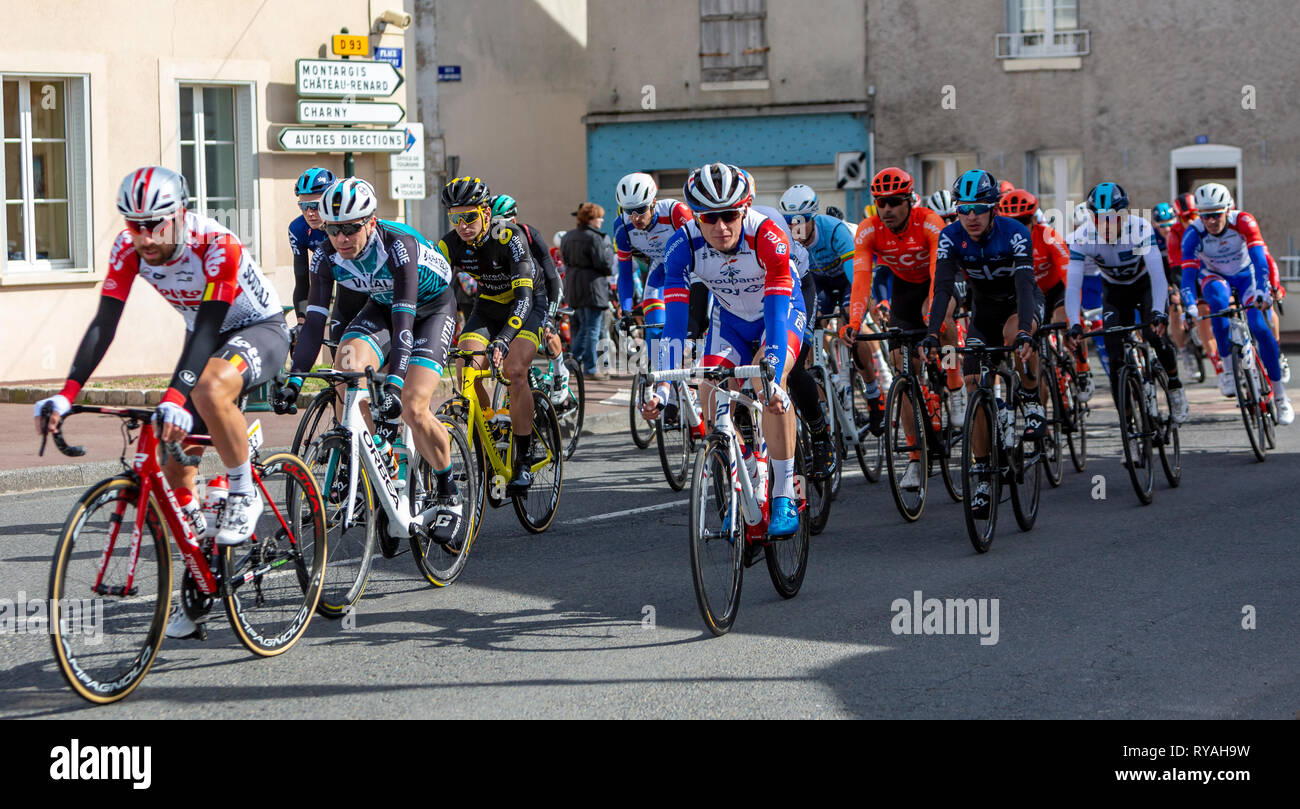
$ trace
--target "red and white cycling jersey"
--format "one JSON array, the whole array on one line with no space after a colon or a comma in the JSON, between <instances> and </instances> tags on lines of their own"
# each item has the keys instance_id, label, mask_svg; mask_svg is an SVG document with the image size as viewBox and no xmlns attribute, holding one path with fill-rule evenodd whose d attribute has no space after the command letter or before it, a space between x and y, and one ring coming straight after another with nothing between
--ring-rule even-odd
<instances>
[{"instance_id":1,"label":"red and white cycling jersey","mask_svg":"<svg viewBox=\"0 0 1300 809\"><path fill-rule=\"evenodd\" d=\"M100 294L125 302L137 275L152 285L185 319L188 330L192 331L200 304L208 300L227 301L231 305L220 329L223 333L283 314L277 292L233 233L211 218L188 212L185 216L186 239L173 259L161 265L152 265L142 260L135 249L129 231L123 230L115 240L110 256L110 268Z\"/></svg>"},{"instance_id":2,"label":"red and white cycling jersey","mask_svg":"<svg viewBox=\"0 0 1300 809\"><path fill-rule=\"evenodd\" d=\"M665 302L688 301L690 281L703 281L723 308L732 315L750 322L764 320L764 299L769 293L789 296L798 285L797 271L790 259L789 241L781 227L767 216L750 207L743 218L741 239L734 252L724 253L714 249L705 240L696 221L687 222L672 238L666 256Z\"/></svg>"},{"instance_id":3,"label":"red and white cycling jersey","mask_svg":"<svg viewBox=\"0 0 1300 809\"><path fill-rule=\"evenodd\" d=\"M1181 266L1185 269L1201 266L1207 271L1223 276L1232 276L1253 267L1248 248L1265 245L1257 223L1251 214L1241 211L1231 211L1227 218L1227 225L1217 237L1209 233L1203 221L1197 219L1187 226L1187 231L1184 235ZM1189 245L1195 248L1194 253L1190 255L1186 249ZM1195 237L1190 236L1195 230Z\"/></svg>"}]
</instances>

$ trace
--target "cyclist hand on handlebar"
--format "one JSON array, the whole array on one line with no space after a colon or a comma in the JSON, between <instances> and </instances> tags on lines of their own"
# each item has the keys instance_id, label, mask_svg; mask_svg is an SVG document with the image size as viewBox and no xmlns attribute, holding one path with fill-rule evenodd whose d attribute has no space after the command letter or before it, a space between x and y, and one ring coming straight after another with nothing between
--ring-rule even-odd
<instances>
[{"instance_id":1,"label":"cyclist hand on handlebar","mask_svg":"<svg viewBox=\"0 0 1300 809\"><path fill-rule=\"evenodd\" d=\"M42 399L35 403L34 412L37 436L42 435L42 412L48 404L50 410L45 432L50 433L56 432L61 418L68 413L71 408L71 404L66 397L60 394Z\"/></svg>"},{"instance_id":2,"label":"cyclist hand on handlebar","mask_svg":"<svg viewBox=\"0 0 1300 809\"><path fill-rule=\"evenodd\" d=\"M938 335L929 334L917 344L923 361L929 362L931 352L937 352L940 346Z\"/></svg>"},{"instance_id":3,"label":"cyclist hand on handlebar","mask_svg":"<svg viewBox=\"0 0 1300 809\"><path fill-rule=\"evenodd\" d=\"M765 409L768 413L775 415L784 415L790 408L791 402L785 391L775 381L765 382L767 386L768 402Z\"/></svg>"},{"instance_id":4,"label":"cyclist hand on handlebar","mask_svg":"<svg viewBox=\"0 0 1300 809\"><path fill-rule=\"evenodd\" d=\"M1018 355L1022 362L1027 362L1032 355L1034 350L1032 335L1024 330L1019 331L1012 347L1017 350Z\"/></svg>"},{"instance_id":5,"label":"cyclist hand on handlebar","mask_svg":"<svg viewBox=\"0 0 1300 809\"><path fill-rule=\"evenodd\" d=\"M854 346L858 332L852 325L848 324L842 326L839 332L839 339L851 348Z\"/></svg>"},{"instance_id":6,"label":"cyclist hand on handlebar","mask_svg":"<svg viewBox=\"0 0 1300 809\"><path fill-rule=\"evenodd\" d=\"M297 409L296 402L300 389L300 384L291 379L284 385L273 390L271 404L275 413L282 415L295 413Z\"/></svg>"},{"instance_id":7,"label":"cyclist hand on handlebar","mask_svg":"<svg viewBox=\"0 0 1300 809\"><path fill-rule=\"evenodd\" d=\"M660 383L654 390L647 393L642 402L640 409L641 417L648 421L653 421L657 419L669 397L670 386L666 383Z\"/></svg>"},{"instance_id":8,"label":"cyclist hand on handlebar","mask_svg":"<svg viewBox=\"0 0 1300 809\"><path fill-rule=\"evenodd\" d=\"M193 426L193 419L189 412L182 406L170 401L163 401L155 410L153 420L161 441L167 443L183 441L187 437Z\"/></svg>"}]
</instances>

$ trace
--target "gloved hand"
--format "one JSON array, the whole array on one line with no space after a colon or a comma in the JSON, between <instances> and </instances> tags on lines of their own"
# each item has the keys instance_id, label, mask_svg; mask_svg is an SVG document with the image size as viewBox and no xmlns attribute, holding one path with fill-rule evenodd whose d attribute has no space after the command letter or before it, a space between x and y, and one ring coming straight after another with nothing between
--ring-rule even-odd
<instances>
[{"instance_id":1,"label":"gloved hand","mask_svg":"<svg viewBox=\"0 0 1300 809\"><path fill-rule=\"evenodd\" d=\"M1033 339L1032 335L1025 331L1021 330L1018 333L1012 347L1017 350L1021 349L1025 346L1033 344Z\"/></svg>"},{"instance_id":2,"label":"gloved hand","mask_svg":"<svg viewBox=\"0 0 1300 809\"><path fill-rule=\"evenodd\" d=\"M385 384L383 388L383 398L374 408L379 418L385 421L394 422L400 418L402 411L401 390L398 386L391 384Z\"/></svg>"},{"instance_id":3,"label":"gloved hand","mask_svg":"<svg viewBox=\"0 0 1300 809\"><path fill-rule=\"evenodd\" d=\"M940 343L937 335L929 334L917 345L923 357L928 358L931 352L937 352L939 348Z\"/></svg>"},{"instance_id":4,"label":"gloved hand","mask_svg":"<svg viewBox=\"0 0 1300 809\"><path fill-rule=\"evenodd\" d=\"M1167 326L1169 322L1169 318L1167 313L1163 311L1157 311L1152 314L1151 320L1153 326Z\"/></svg>"},{"instance_id":5,"label":"gloved hand","mask_svg":"<svg viewBox=\"0 0 1300 809\"><path fill-rule=\"evenodd\" d=\"M464 271L457 273L456 278L462 290L467 296L472 297L476 296L478 292L478 287L476 279Z\"/></svg>"},{"instance_id":6,"label":"gloved hand","mask_svg":"<svg viewBox=\"0 0 1300 809\"><path fill-rule=\"evenodd\" d=\"M623 314L619 320L618 326L619 330L626 333L631 329L638 325L638 324L634 316L630 314Z\"/></svg>"},{"instance_id":7,"label":"gloved hand","mask_svg":"<svg viewBox=\"0 0 1300 809\"><path fill-rule=\"evenodd\" d=\"M163 440L168 440L165 435L166 427L175 427L188 436L193 426L193 419L190 413L181 405L168 401L163 401L155 410L153 420L156 428L163 434Z\"/></svg>"},{"instance_id":8,"label":"gloved hand","mask_svg":"<svg viewBox=\"0 0 1300 809\"><path fill-rule=\"evenodd\" d=\"M1082 328L1080 324L1076 323L1070 326L1066 333L1066 337L1078 340L1082 335Z\"/></svg>"},{"instance_id":9,"label":"gloved hand","mask_svg":"<svg viewBox=\"0 0 1300 809\"><path fill-rule=\"evenodd\" d=\"M1261 291L1256 291L1244 301L1247 306L1253 305L1262 310L1268 309L1272 303L1271 297L1267 292Z\"/></svg>"},{"instance_id":10,"label":"gloved hand","mask_svg":"<svg viewBox=\"0 0 1300 809\"><path fill-rule=\"evenodd\" d=\"M281 415L297 413L296 403L300 390L300 383L291 378L284 385L273 390L271 403L274 412Z\"/></svg>"},{"instance_id":11,"label":"gloved hand","mask_svg":"<svg viewBox=\"0 0 1300 809\"><path fill-rule=\"evenodd\" d=\"M888 323L891 307L890 301L886 300L880 300L874 308L873 315L877 322L883 326Z\"/></svg>"},{"instance_id":12,"label":"gloved hand","mask_svg":"<svg viewBox=\"0 0 1300 809\"><path fill-rule=\"evenodd\" d=\"M846 343L852 344L856 341L857 331L851 324L846 324L840 328L839 335L840 339Z\"/></svg>"},{"instance_id":13,"label":"gloved hand","mask_svg":"<svg viewBox=\"0 0 1300 809\"><path fill-rule=\"evenodd\" d=\"M491 341L488 347L489 354L493 357L494 363L499 364L504 362L509 353L509 342L499 338ZM500 355L498 359L495 355L498 351Z\"/></svg>"},{"instance_id":14,"label":"gloved hand","mask_svg":"<svg viewBox=\"0 0 1300 809\"><path fill-rule=\"evenodd\" d=\"M37 421L36 426L38 435L40 435L42 426L40 422L43 415L42 411L48 406L52 417L48 429L52 430L56 427L59 420L70 411L71 405L67 398L61 394L57 394L40 400L34 404L34 416Z\"/></svg>"}]
</instances>

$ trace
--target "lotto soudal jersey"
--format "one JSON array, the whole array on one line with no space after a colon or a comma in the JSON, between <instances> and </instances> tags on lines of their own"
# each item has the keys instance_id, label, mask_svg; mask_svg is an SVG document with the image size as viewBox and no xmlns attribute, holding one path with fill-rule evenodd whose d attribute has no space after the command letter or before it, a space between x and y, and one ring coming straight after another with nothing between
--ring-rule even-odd
<instances>
[{"instance_id":1,"label":"lotto soudal jersey","mask_svg":"<svg viewBox=\"0 0 1300 809\"><path fill-rule=\"evenodd\" d=\"M391 307L401 303L416 307L432 301L450 285L451 271L447 261L430 242L408 225L380 219L362 251L355 259L344 259L328 241L313 254L311 272L327 283L333 281L346 288L367 294L377 302ZM406 279L414 277L414 291L406 288ZM399 278L402 282L400 289L395 283Z\"/></svg>"},{"instance_id":2,"label":"lotto soudal jersey","mask_svg":"<svg viewBox=\"0 0 1300 809\"><path fill-rule=\"evenodd\" d=\"M628 214L620 214L614 223L614 240L618 269L618 292L623 311L630 311L634 295L634 255L642 256L649 266L649 273L656 274L661 268L668 241L676 230L694 218L688 205L671 199L656 200L653 219L646 230L637 229Z\"/></svg>"},{"instance_id":3,"label":"lotto soudal jersey","mask_svg":"<svg viewBox=\"0 0 1300 809\"><path fill-rule=\"evenodd\" d=\"M943 228L938 240L929 328L931 334L937 335L943 323L955 280L960 272L964 272L972 295L972 306L976 309L983 303L1006 304L1015 302L1020 324L1030 324L1036 300L1031 235L1026 227L1011 218L993 215L988 230L978 240L970 236L959 220Z\"/></svg>"},{"instance_id":4,"label":"lotto soudal jersey","mask_svg":"<svg viewBox=\"0 0 1300 809\"><path fill-rule=\"evenodd\" d=\"M812 243L808 248L811 271L818 276L842 276L851 282L853 275L855 243L855 228L848 223L828 215L820 214L811 217L814 230Z\"/></svg>"},{"instance_id":5,"label":"lotto soudal jersey","mask_svg":"<svg viewBox=\"0 0 1300 809\"><path fill-rule=\"evenodd\" d=\"M1090 266L1096 266L1106 284L1131 285L1145 276L1150 278L1153 310L1164 312L1167 304L1167 283L1160 254L1156 243L1154 229L1148 221L1131 213L1120 226L1119 237L1113 242L1103 240L1098 233L1095 223L1090 221L1079 227L1068 239L1070 261L1067 276L1066 311L1071 323L1080 321L1082 279Z\"/></svg>"},{"instance_id":6,"label":"lotto soudal jersey","mask_svg":"<svg viewBox=\"0 0 1300 809\"><path fill-rule=\"evenodd\" d=\"M119 234L110 253L110 267L102 288L102 295L126 302L136 276L146 281L183 316L188 330L192 331L200 304L208 300L220 300L231 304L221 327L223 333L274 317L283 316L278 294L234 233L210 218L187 211L184 219L185 239L171 259L160 265L149 264L138 255L128 230Z\"/></svg>"}]
</instances>

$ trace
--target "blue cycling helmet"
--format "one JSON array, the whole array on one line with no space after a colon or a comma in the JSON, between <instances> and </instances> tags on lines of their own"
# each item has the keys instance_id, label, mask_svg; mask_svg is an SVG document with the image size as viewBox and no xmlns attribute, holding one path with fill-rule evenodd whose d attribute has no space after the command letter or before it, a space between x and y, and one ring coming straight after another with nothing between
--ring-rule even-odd
<instances>
[{"instance_id":1,"label":"blue cycling helmet","mask_svg":"<svg viewBox=\"0 0 1300 809\"><path fill-rule=\"evenodd\" d=\"M1129 207L1129 199L1123 188L1116 183L1108 182L1102 182L1093 187L1089 192L1085 202L1088 210L1095 212L1119 211Z\"/></svg>"},{"instance_id":2,"label":"blue cycling helmet","mask_svg":"<svg viewBox=\"0 0 1300 809\"><path fill-rule=\"evenodd\" d=\"M970 170L963 173L954 183L952 187L952 193L955 203L979 203L996 204L999 200L1001 195L998 183L991 173L983 170Z\"/></svg>"},{"instance_id":3,"label":"blue cycling helmet","mask_svg":"<svg viewBox=\"0 0 1300 809\"><path fill-rule=\"evenodd\" d=\"M313 167L303 172L298 179L295 188L295 195L314 195L322 192L337 179L335 175L327 169L319 167Z\"/></svg>"},{"instance_id":4,"label":"blue cycling helmet","mask_svg":"<svg viewBox=\"0 0 1300 809\"><path fill-rule=\"evenodd\" d=\"M1162 202L1157 204L1153 210L1153 219L1156 224L1172 223L1177 219L1177 215L1172 205L1166 202Z\"/></svg>"}]
</instances>

